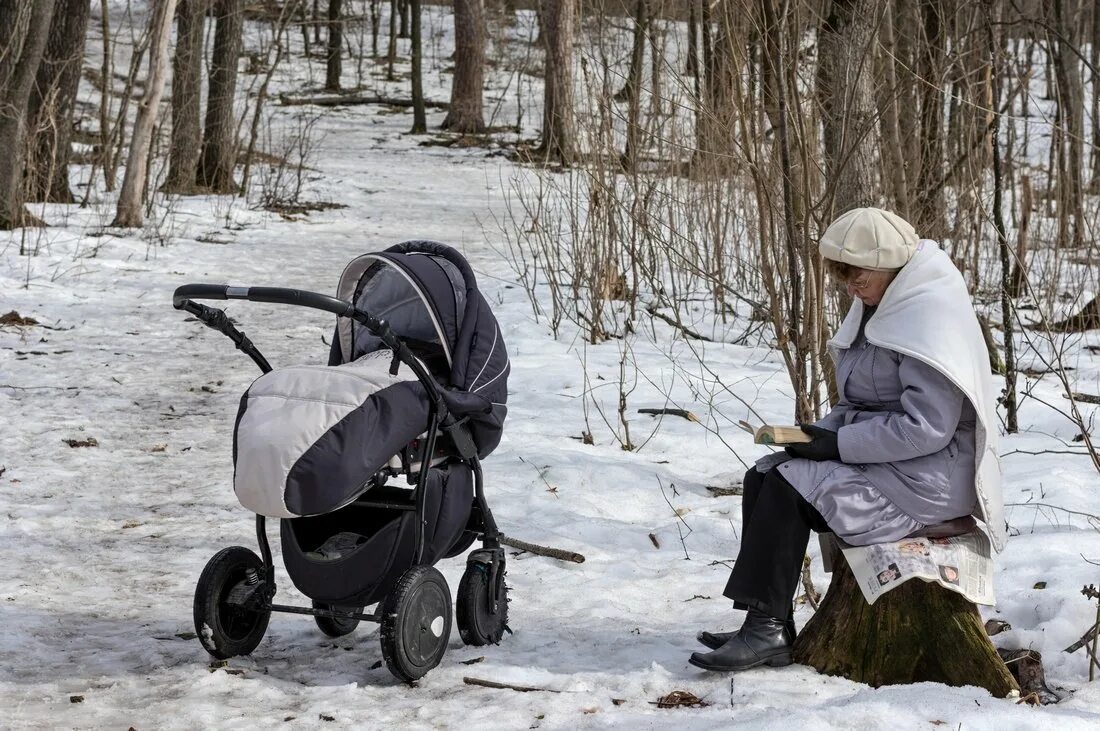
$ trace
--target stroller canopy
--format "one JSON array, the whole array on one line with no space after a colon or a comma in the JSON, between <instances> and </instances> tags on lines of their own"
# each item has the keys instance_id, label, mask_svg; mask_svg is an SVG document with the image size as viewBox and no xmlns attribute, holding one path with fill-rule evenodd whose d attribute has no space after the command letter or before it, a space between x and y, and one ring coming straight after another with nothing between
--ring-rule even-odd
<instances>
[{"instance_id":1,"label":"stroller canopy","mask_svg":"<svg viewBox=\"0 0 1100 731\"><path fill-rule=\"evenodd\" d=\"M507 380L510 365L498 323L479 290L468 262L455 249L435 241L408 241L381 252L362 255L348 264L338 282L337 297L354 303L358 307L387 322L432 371L446 388L443 395L455 415L470 415L474 439L483 458L499 443L501 428L506 414ZM329 362L330 366L350 362L383 347L379 339L353 320L339 317Z\"/></svg>"}]
</instances>

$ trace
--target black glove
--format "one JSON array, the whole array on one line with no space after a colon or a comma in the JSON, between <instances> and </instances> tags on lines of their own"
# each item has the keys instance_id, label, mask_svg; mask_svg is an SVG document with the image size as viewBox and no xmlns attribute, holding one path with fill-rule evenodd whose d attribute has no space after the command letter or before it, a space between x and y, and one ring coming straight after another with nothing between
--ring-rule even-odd
<instances>
[{"instance_id":1,"label":"black glove","mask_svg":"<svg viewBox=\"0 0 1100 731\"><path fill-rule=\"evenodd\" d=\"M812 425L800 425L803 432L813 437L812 442L787 445L785 449L786 453L792 457L809 459L815 461L840 460L837 432Z\"/></svg>"}]
</instances>

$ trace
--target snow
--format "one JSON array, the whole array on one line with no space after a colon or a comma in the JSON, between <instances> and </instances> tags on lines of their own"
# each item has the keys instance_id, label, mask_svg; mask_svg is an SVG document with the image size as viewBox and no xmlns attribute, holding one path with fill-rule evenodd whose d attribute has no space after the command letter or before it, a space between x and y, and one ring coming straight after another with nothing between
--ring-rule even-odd
<instances>
[{"instance_id":1,"label":"snow","mask_svg":"<svg viewBox=\"0 0 1100 731\"><path fill-rule=\"evenodd\" d=\"M706 345L704 371L687 345L659 321L629 341L586 347L575 329L564 324L557 340L532 308L501 252L505 239L496 224L513 179L529 174L488 150L421 147L407 134L412 115L364 105L325 111L317 117L318 143L307 186L308 197L347 205L287 221L228 198L194 197L162 202L144 231L107 230L115 198L96 190L89 208L46 206L53 228L0 236L0 314L15 309L40 325L0 327L0 590L0 726L23 728L261 728L605 728L789 728L1096 728L1100 721L1100 684L1088 684L1084 653L1062 653L1095 620L1095 606L1078 593L1095 581L1100 535L1088 519L1065 510L1096 513L1097 475L1086 457L1023 452L1076 449L1072 424L1033 398L1022 405L1023 433L1003 440L1006 503L1042 503L1056 508L1009 507L1013 536L997 564L998 605L989 613L1013 625L995 643L1041 651L1049 680L1067 699L1041 709L993 698L981 689L922 685L874 689L797 666L727 675L700 672L686 663L698 629L733 629L741 618L720 595L740 533L738 497L712 497L707 485L729 486L761 452L727 422L745 416L745 407L713 385L714 373L766 418L789 419L793 402L781 361L766 344ZM171 291L184 282L224 282L332 291L344 264L358 254L410 238L431 238L453 244L469 257L502 326L512 360L508 418L502 445L484 464L490 502L502 530L524 540L582 552L588 560L577 566L527 554L509 555L511 634L497 647L465 648L454 630L444 662L414 687L399 684L384 667L374 625L332 641L303 616L275 615L257 651L216 668L195 637L191 609L194 585L206 561L225 545L255 546L252 516L233 499L230 437L238 399L258 371L224 339L171 309ZM325 362L332 321L325 313L233 301L226 309L275 365ZM626 452L591 404L594 397L614 426L623 348L632 440L643 448ZM1077 388L1095 392L1100 372L1095 331L1072 344ZM653 702L673 690L688 690L710 704L703 709L658 709ZM635 410L674 405L700 415L707 427L668 415L658 422ZM556 691L519 693L465 685L464 676ZM284 574L274 539L280 602L306 604ZM1035 386L1035 396L1057 405L1061 388L1048 375ZM440 563L453 592L463 561ZM428 96L443 99L446 79L433 71ZM290 130L306 111L287 107L279 119ZM815 585L828 585L813 540ZM432 22L447 44L443 10L434 9ZM62 440L90 438L99 446L70 448ZM813 610L800 605L796 620L803 625ZM38 250L35 256L19 255L21 242Z\"/></svg>"}]
</instances>

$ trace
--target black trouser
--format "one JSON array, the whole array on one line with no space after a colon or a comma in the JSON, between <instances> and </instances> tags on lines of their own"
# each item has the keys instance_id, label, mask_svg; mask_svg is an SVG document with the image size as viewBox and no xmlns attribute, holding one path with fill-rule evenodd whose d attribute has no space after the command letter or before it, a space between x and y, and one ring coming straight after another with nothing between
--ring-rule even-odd
<instances>
[{"instance_id":1,"label":"black trouser","mask_svg":"<svg viewBox=\"0 0 1100 731\"><path fill-rule=\"evenodd\" d=\"M743 483L742 534L740 551L724 591L725 596L734 600L736 609L755 608L773 617L784 618L789 616L794 595L797 588L811 530L824 533L830 530L825 520L811 504L774 469L762 476L754 467L747 472Z\"/></svg>"}]
</instances>

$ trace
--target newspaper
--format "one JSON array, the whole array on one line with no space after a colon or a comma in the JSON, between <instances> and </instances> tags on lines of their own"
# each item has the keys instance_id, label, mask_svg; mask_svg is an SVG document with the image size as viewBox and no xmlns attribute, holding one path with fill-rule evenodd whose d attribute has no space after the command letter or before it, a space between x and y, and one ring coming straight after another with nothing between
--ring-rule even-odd
<instances>
[{"instance_id":1,"label":"newspaper","mask_svg":"<svg viewBox=\"0 0 1100 731\"><path fill-rule=\"evenodd\" d=\"M885 593L914 578L935 582L948 589L962 594L976 604L990 605L994 604L993 581L993 566L990 540L980 529L963 535L949 538L908 538L897 542L857 547L849 546L836 539L868 603L872 604Z\"/></svg>"}]
</instances>

